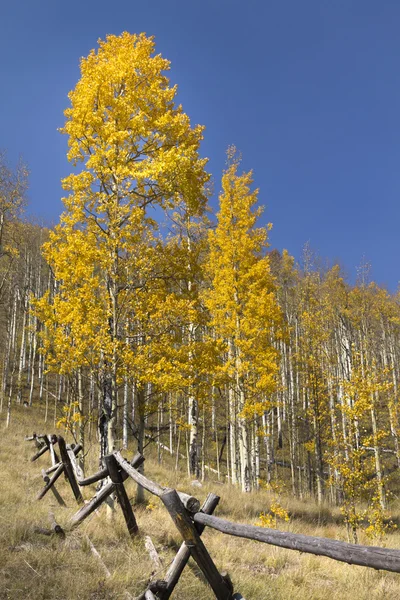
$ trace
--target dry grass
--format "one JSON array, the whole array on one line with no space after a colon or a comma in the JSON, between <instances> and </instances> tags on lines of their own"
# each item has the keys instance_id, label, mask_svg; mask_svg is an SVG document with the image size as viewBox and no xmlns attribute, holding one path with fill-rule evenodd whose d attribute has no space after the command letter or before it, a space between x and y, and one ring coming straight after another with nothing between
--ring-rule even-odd
<instances>
[{"instance_id":1,"label":"dry grass","mask_svg":"<svg viewBox=\"0 0 400 600\"><path fill-rule=\"evenodd\" d=\"M40 413L21 409L14 412L12 426L7 431L1 423L0 450L0 598L12 600L38 599L67 600L105 600L128 599L127 591L133 597L144 589L149 579L162 577L180 543L179 535L163 507L152 498L155 508L135 507L141 535L135 542L130 539L118 507L112 520L108 520L104 507L73 532L67 534L65 541L35 533L34 526L48 527L48 512L54 512L59 523L64 527L77 508L70 489L61 477L58 489L67 503L67 508L59 507L50 493L39 503L34 498L43 485L40 469L48 466L49 457L45 455L33 464L29 461L34 451L32 443L24 442L24 435L42 430ZM400 597L400 575L378 572L360 567L350 566L330 560L223 535L206 529L203 538L218 567L230 573L235 587L248 600L327 600L351 599L358 600L396 599ZM168 465L160 466L149 458L146 462L146 474L160 483L194 493L203 501L210 490L222 497L216 514L237 521L254 524L259 513L268 509L270 497L267 491L244 495L234 488L209 482L194 491L188 478L181 473L177 474ZM290 531L345 540L346 536L337 511L333 513L327 508L319 509L312 502L282 501L292 514L291 523L281 525ZM214 597L195 565L189 563L172 597L178 600L207 600ZM151 561L144 547L143 535L150 535L163 561L164 569L155 575ZM93 542L111 574L111 578L106 578L102 567L91 553L86 536ZM400 533L394 533L386 541L387 546L400 548ZM88 472L96 470L95 452L93 451ZM133 498L136 489L132 481L127 486L128 495ZM86 498L90 498L94 491L93 487L84 491Z\"/></svg>"}]
</instances>

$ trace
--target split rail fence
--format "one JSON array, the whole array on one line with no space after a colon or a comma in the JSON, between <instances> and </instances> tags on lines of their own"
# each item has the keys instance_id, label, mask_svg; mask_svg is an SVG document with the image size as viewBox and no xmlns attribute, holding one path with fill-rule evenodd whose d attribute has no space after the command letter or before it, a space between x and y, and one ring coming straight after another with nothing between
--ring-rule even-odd
<instances>
[{"instance_id":1,"label":"split rail fence","mask_svg":"<svg viewBox=\"0 0 400 600\"><path fill-rule=\"evenodd\" d=\"M383 570L400 573L400 550L369 546L364 546L323 538L278 531L262 527L235 523L212 515L221 499L210 492L201 508L199 500L188 494L162 486L143 475L138 469L144 463L144 457L137 453L129 463L118 450L104 458L104 468L84 479L75 458L82 449L79 445L67 445L62 436L34 434L24 439L35 441L39 448L31 460L35 461L49 450L53 465L42 473L45 485L37 497L39 501L51 489L60 504L65 504L54 484L63 472L77 502L82 505L69 521L68 528L73 529L79 525L114 493L118 499L130 536L138 536L138 525L123 483L130 478L149 492L160 498L171 517L183 540L182 544L164 578L150 582L145 590L138 596L137 600L167 600L171 595L190 557L194 559L218 600L238 600L244 597L239 593L234 593L233 584L228 574L218 570L201 537L206 526L226 534L258 541L284 548L331 558L338 561ZM90 501L85 504L79 487L102 481L103 485ZM50 514L51 530L36 528L39 533L65 535L64 531ZM54 447L57 443L60 455L59 459Z\"/></svg>"}]
</instances>

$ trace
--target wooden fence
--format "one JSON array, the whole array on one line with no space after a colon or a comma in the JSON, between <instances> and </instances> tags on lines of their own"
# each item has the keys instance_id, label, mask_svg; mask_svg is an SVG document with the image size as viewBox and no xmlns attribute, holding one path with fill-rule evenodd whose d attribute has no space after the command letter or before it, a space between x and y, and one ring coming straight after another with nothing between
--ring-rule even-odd
<instances>
[{"instance_id":1,"label":"wooden fence","mask_svg":"<svg viewBox=\"0 0 400 600\"><path fill-rule=\"evenodd\" d=\"M200 537L206 526L229 535L245 538L285 548L327 557L338 561L400 573L400 550L369 546L362 546L329 539L278 531L262 527L234 523L212 515L221 499L212 493L208 495L203 505L194 497L185 493L162 486L141 474L138 469L144 461L144 457L137 453L129 463L118 451L104 458L104 466L100 471L84 479L75 459L81 450L80 446L67 446L61 436L34 435L24 439L35 441L40 447L31 460L36 460L49 450L54 465L42 473L45 485L38 497L39 501L51 489L61 505L63 500L55 489L55 481L64 472L77 502L84 505L70 518L69 529L76 527L113 494L117 496L130 536L135 537L139 531L135 516L123 483L130 478L149 492L161 499L183 540L182 544L163 579L150 582L146 589L138 596L137 600L169 599L190 557L195 560L218 600L238 600L244 597L234 591L232 581L227 573L219 571ZM85 505L79 487L103 481L102 488ZM51 514L51 530L37 529L40 533L66 535ZM58 443L60 460L53 448Z\"/></svg>"}]
</instances>

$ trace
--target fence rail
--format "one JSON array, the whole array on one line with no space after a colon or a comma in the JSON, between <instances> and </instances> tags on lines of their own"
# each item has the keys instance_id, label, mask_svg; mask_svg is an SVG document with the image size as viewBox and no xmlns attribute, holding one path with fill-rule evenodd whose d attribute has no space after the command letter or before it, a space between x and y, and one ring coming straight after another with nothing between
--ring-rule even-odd
<instances>
[{"instance_id":1,"label":"fence rail","mask_svg":"<svg viewBox=\"0 0 400 600\"><path fill-rule=\"evenodd\" d=\"M232 581L227 573L219 572L201 537L206 526L226 534L298 551L326 557L345 563L400 573L400 550L378 547L357 545L335 540L279 531L257 526L241 524L222 519L213 515L220 498L210 493L201 508L198 499L188 494L162 486L143 475L137 470L144 461L144 457L137 453L129 463L118 451L105 457L104 466L100 471L87 478L79 477L74 457L81 451L81 446L67 447L62 436L40 436L44 445L37 451L32 460L36 460L58 442L61 460L52 467L54 474L51 479L47 476L50 470L43 471L45 486L38 496L40 500L50 488L54 490L54 483L64 471L78 504L83 502L79 488L103 480L103 486L91 500L82 506L69 522L69 529L76 527L113 494L117 495L129 532L132 537L138 535L139 531L135 516L124 487L124 482L129 478L152 494L160 498L171 517L183 540L182 544L169 568L163 580L151 581L145 590L138 596L137 600L159 599L166 600L170 597L190 557L192 557L200 568L218 600L238 600L243 597L238 593L234 593ZM56 532L58 526L53 517L52 531ZM38 441L39 436L34 435L24 439ZM55 453L53 447L52 457L53 463Z\"/></svg>"}]
</instances>

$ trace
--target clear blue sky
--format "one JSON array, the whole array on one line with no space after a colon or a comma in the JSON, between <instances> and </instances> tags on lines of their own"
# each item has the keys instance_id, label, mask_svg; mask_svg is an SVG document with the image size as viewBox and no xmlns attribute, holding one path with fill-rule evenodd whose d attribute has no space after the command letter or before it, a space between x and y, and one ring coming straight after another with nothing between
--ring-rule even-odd
<instances>
[{"instance_id":1,"label":"clear blue sky","mask_svg":"<svg viewBox=\"0 0 400 600\"><path fill-rule=\"evenodd\" d=\"M31 170L28 211L47 223L56 222L62 209L60 179L71 171L65 157L66 139L56 131L63 123L63 111L68 105L67 93L79 79L79 58L86 55L108 33L143 32L156 36L156 49L172 62L171 81L179 85L179 99L193 122L206 125L202 154L210 159L209 166L218 193L227 145L234 143L242 153L244 169L254 168L255 182L260 189L260 202L266 205L265 220L273 222L272 247L288 249L298 259L307 240L322 257L342 262L353 280L356 266L365 258L372 263L372 278L394 291L400 279L400 1L392 0L135 0L4 1L0 3L0 148L6 149L13 162L21 153Z\"/></svg>"}]
</instances>

